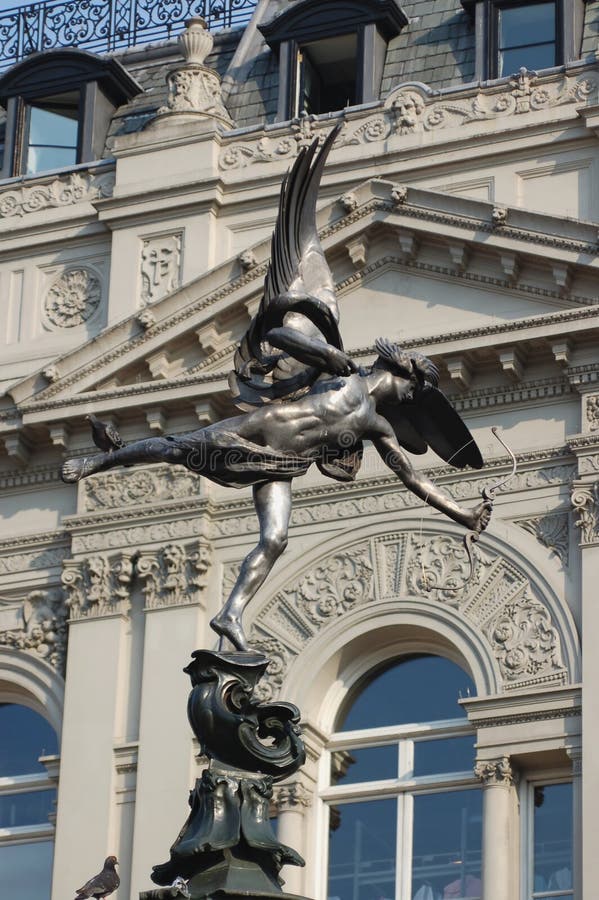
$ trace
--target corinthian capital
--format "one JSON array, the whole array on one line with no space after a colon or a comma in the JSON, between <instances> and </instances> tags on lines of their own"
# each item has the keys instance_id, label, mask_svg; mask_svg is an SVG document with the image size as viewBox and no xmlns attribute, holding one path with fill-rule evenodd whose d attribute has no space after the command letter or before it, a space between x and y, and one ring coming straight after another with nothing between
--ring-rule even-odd
<instances>
[{"instance_id":1,"label":"corinthian capital","mask_svg":"<svg viewBox=\"0 0 599 900\"><path fill-rule=\"evenodd\" d=\"M476 763L474 770L475 774L482 782L484 786L493 785L498 785L511 786L514 782L515 778L515 774L512 768L509 757L505 756L498 759L490 760L481 760Z\"/></svg>"}]
</instances>

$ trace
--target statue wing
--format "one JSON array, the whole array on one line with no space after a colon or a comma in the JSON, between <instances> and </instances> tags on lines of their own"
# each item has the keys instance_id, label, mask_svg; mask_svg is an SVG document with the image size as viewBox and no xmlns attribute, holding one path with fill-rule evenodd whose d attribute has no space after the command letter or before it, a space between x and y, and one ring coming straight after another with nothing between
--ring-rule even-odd
<instances>
[{"instance_id":1,"label":"statue wing","mask_svg":"<svg viewBox=\"0 0 599 900\"><path fill-rule=\"evenodd\" d=\"M430 446L444 461L460 469L468 465L479 470L483 465L483 459L479 449L469 430L457 412L443 393L431 384L426 384L414 394L414 398L400 403L377 406L377 411L387 419L394 431L399 444L411 453L424 454Z\"/></svg>"},{"instance_id":2,"label":"statue wing","mask_svg":"<svg viewBox=\"0 0 599 900\"><path fill-rule=\"evenodd\" d=\"M318 140L300 150L282 185L277 220L272 238L271 259L265 280L264 293L258 310L240 343L234 359L234 368L229 377L229 384L237 405L243 408L258 406L275 399L293 398L311 386L321 373L318 369L301 362L269 345L267 337L269 331L284 324L310 337L318 338L343 350L338 327L339 314L332 276L319 240L316 223L316 203L320 181L326 160L341 126L337 126L330 132L319 151Z\"/></svg>"}]
</instances>

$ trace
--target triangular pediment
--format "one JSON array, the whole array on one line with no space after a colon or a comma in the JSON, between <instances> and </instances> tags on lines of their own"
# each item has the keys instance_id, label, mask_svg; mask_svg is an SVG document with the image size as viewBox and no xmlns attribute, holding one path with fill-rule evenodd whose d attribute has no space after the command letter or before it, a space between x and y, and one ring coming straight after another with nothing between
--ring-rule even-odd
<instances>
[{"instance_id":1,"label":"triangular pediment","mask_svg":"<svg viewBox=\"0 0 599 900\"><path fill-rule=\"evenodd\" d=\"M519 210L494 208L492 203L410 188L375 179L323 204L318 214L321 237L337 286L345 348L367 360L376 336L383 334L436 356L505 345L571 332L574 321L582 330L596 327L597 268L594 226ZM241 257L236 256L112 327L37 373L12 386L9 393L26 421L37 422L59 415L82 416L92 408L107 410L226 393L226 375L231 366L235 344L245 331L260 298L271 245L264 239Z\"/></svg>"}]
</instances>

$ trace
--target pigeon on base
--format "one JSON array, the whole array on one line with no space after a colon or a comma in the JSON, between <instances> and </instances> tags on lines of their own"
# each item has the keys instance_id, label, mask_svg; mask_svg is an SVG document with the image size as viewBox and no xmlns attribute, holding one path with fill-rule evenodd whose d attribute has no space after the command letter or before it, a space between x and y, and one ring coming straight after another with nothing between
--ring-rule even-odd
<instances>
[{"instance_id":1,"label":"pigeon on base","mask_svg":"<svg viewBox=\"0 0 599 900\"><path fill-rule=\"evenodd\" d=\"M111 452L124 446L124 442L116 428L111 423L103 423L94 414L89 414L84 418L91 423L92 437L95 445L101 450L105 452Z\"/></svg>"},{"instance_id":2,"label":"pigeon on base","mask_svg":"<svg viewBox=\"0 0 599 900\"><path fill-rule=\"evenodd\" d=\"M101 900L106 897L117 889L120 883L120 879L115 868L118 863L116 856L108 856L105 861L102 871L93 877L82 887L77 890L75 900L87 900L87 898L96 898L96 900Z\"/></svg>"}]
</instances>

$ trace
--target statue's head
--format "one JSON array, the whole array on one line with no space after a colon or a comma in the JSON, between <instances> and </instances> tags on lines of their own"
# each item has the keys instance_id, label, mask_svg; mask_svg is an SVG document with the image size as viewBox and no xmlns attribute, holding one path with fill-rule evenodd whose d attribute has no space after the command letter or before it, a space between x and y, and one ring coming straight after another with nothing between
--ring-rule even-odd
<instances>
[{"instance_id":1,"label":"statue's head","mask_svg":"<svg viewBox=\"0 0 599 900\"><path fill-rule=\"evenodd\" d=\"M403 350L398 344L382 337L376 339L375 345L378 355L373 365L372 369L383 369L405 378L410 378L412 371L412 364L410 356L407 351Z\"/></svg>"}]
</instances>

